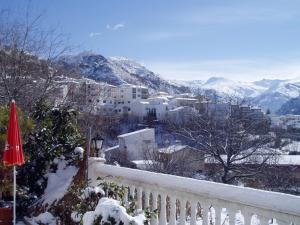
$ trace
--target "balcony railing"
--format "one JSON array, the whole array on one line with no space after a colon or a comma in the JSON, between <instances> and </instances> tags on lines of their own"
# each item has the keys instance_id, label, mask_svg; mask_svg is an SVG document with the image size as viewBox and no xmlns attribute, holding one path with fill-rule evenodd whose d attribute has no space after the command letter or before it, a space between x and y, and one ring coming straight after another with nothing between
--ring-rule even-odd
<instances>
[{"instance_id":1,"label":"balcony railing","mask_svg":"<svg viewBox=\"0 0 300 225\"><path fill-rule=\"evenodd\" d=\"M93 186L97 184L97 177L105 178L109 181L113 181L129 188L129 192L125 196L125 203L129 196L135 197L138 209L144 209L149 207L152 209L159 209L159 214L152 217L151 224L156 225L177 225L175 224L183 225L187 224L194 225L233 225L237 224L242 225L263 225L276 224L280 225L287 224L300 225L300 197L286 194L253 189L188 178L145 171L121 167L106 165L98 158L91 158L89 162L89 177Z\"/></svg>"}]
</instances>

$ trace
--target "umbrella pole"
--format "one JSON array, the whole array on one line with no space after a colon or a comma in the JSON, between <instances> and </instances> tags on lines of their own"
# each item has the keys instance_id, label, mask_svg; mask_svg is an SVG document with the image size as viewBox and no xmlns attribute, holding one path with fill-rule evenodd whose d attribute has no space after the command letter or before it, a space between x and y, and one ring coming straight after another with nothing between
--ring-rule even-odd
<instances>
[{"instance_id":1,"label":"umbrella pole","mask_svg":"<svg viewBox=\"0 0 300 225\"><path fill-rule=\"evenodd\" d=\"M14 194L13 199L14 197L13 202L14 200L13 207L13 224L15 225L16 223L16 166L13 167L14 172L13 170L14 176L14 186L13 184L14 191L13 189Z\"/></svg>"}]
</instances>

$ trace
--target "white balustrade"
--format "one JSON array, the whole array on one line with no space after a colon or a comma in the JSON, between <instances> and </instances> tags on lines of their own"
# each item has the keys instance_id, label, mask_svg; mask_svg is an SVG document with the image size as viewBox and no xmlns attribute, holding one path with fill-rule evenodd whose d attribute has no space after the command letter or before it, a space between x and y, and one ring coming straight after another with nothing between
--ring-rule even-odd
<instances>
[{"instance_id":1,"label":"white balustrade","mask_svg":"<svg viewBox=\"0 0 300 225\"><path fill-rule=\"evenodd\" d=\"M243 223L240 225L269 225L273 217L278 225L300 225L300 197L291 195L229 185L212 182L193 179L139 170L108 165L103 164L103 161L94 158L90 158L88 175L92 185L97 185L97 177L101 177L129 187L129 194L135 199L138 209L149 208L153 210L160 208L159 216L154 214L151 220L151 225L177 225L187 225L186 216L189 215L189 224L194 225L198 224L197 212L199 202L201 209L202 225L235 225L236 221L236 215L239 211L243 217ZM179 217L177 222L176 215L178 212L177 199L179 200ZM126 192L124 199L125 205L128 201L128 192ZM223 222L227 213L229 220ZM190 211L186 207L188 201L190 207ZM256 217L260 223L254 223ZM224 207L227 212L221 212ZM158 202L158 196L160 196L160 202ZM167 205L171 206L167 210ZM212 222L208 216L212 217Z\"/></svg>"}]
</instances>

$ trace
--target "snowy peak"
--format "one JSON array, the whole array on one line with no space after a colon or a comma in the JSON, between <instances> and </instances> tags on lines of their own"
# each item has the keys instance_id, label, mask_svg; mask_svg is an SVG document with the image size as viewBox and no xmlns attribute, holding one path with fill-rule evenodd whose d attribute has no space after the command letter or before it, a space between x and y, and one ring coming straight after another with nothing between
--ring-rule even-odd
<instances>
[{"instance_id":1,"label":"snowy peak","mask_svg":"<svg viewBox=\"0 0 300 225\"><path fill-rule=\"evenodd\" d=\"M258 81L252 82L258 86L260 86L266 88L276 87L277 86L281 83L285 82L287 80L281 80L277 79L271 80L273 79L263 79Z\"/></svg>"},{"instance_id":2,"label":"snowy peak","mask_svg":"<svg viewBox=\"0 0 300 225\"><path fill-rule=\"evenodd\" d=\"M203 90L211 90L215 91L218 95L223 96L231 96L235 97L246 98L250 102L255 105L259 106L266 110L266 109L270 109L272 112L276 112L283 104L292 98L298 97L300 93L300 77L293 79L286 80L276 79L263 79L258 81L250 82L245 82L235 81L221 77L210 77L206 82L190 81L182 82L184 81L172 81L174 82L191 87L192 90L202 89Z\"/></svg>"},{"instance_id":3,"label":"snowy peak","mask_svg":"<svg viewBox=\"0 0 300 225\"><path fill-rule=\"evenodd\" d=\"M215 84L227 82L230 83L228 82L232 82L232 81L223 77L212 77L208 79L205 83L205 85Z\"/></svg>"},{"instance_id":4,"label":"snowy peak","mask_svg":"<svg viewBox=\"0 0 300 225\"><path fill-rule=\"evenodd\" d=\"M152 76L159 77L159 76L155 74L142 65L131 59L124 57L110 57L109 60L110 60L115 64L132 74L135 74L140 76L141 77L146 77L150 75Z\"/></svg>"},{"instance_id":5,"label":"snowy peak","mask_svg":"<svg viewBox=\"0 0 300 225\"><path fill-rule=\"evenodd\" d=\"M204 89L212 89L218 92L218 93L225 94L236 97L244 98L245 97L254 97L262 93L265 89L266 88L260 87L252 83L243 82L230 80L222 77L213 77L209 79L202 85L203 90Z\"/></svg>"},{"instance_id":6,"label":"snowy peak","mask_svg":"<svg viewBox=\"0 0 300 225\"><path fill-rule=\"evenodd\" d=\"M158 90L167 91L171 93L177 93L186 92L188 89L185 87L177 86L165 80L158 75L149 70L145 67L133 60L123 57L115 57L107 58L99 54L92 52L83 52L76 55L72 55L64 56L59 59L59 63L64 65L67 68L72 70L79 71L83 76L94 80L100 82L105 82L114 85L119 85L124 83L128 83L133 84L146 86L153 90Z\"/></svg>"}]
</instances>

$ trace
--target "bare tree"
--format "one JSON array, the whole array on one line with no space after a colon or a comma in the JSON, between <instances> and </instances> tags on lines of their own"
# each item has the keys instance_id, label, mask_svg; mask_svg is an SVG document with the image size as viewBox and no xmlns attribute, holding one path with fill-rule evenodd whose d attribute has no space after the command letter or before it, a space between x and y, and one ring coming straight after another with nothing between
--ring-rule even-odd
<instances>
[{"instance_id":1,"label":"bare tree","mask_svg":"<svg viewBox=\"0 0 300 225\"><path fill-rule=\"evenodd\" d=\"M263 168L271 162L276 153L274 149L270 148L274 141L274 134L267 132L259 132L262 130L267 131L265 122L260 123L250 118L233 116L230 113L223 116L217 116L213 113L201 114L195 115L187 122L178 126L175 124L171 124L170 129L174 133L196 148L203 154L205 155L206 161L215 164L214 168L219 168L221 175L221 181L224 183L231 183L240 178L244 178L253 177L263 170Z\"/></svg>"},{"instance_id":2,"label":"bare tree","mask_svg":"<svg viewBox=\"0 0 300 225\"><path fill-rule=\"evenodd\" d=\"M0 13L0 95L2 104L6 104L12 99L16 99L21 107L26 110L30 110L34 103L45 98L50 89L54 78L61 72L55 65L56 59L70 48L66 46L66 38L54 29L45 30L41 28L41 19L43 15L31 16L29 3L24 16L14 18L11 12L3 9Z\"/></svg>"}]
</instances>

